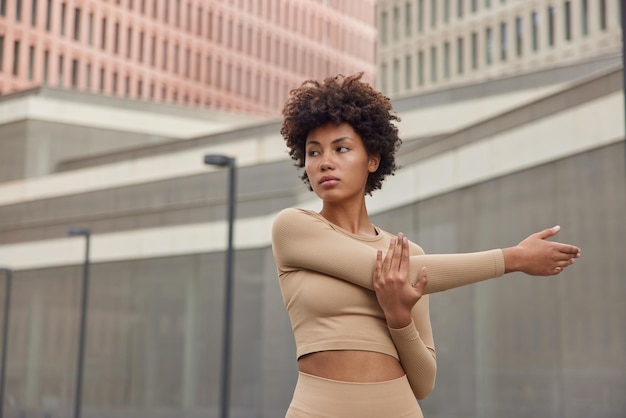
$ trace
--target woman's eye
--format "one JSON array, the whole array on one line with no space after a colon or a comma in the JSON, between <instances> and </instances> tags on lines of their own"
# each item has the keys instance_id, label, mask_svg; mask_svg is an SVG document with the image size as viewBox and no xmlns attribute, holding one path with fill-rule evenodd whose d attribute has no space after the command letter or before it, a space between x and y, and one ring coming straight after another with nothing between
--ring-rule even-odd
<instances>
[{"instance_id":1,"label":"woman's eye","mask_svg":"<svg viewBox=\"0 0 626 418\"><path fill-rule=\"evenodd\" d=\"M309 156L313 157L318 155L318 152L314 150L310 150L307 154Z\"/></svg>"},{"instance_id":2,"label":"woman's eye","mask_svg":"<svg viewBox=\"0 0 626 418\"><path fill-rule=\"evenodd\" d=\"M348 150L350 149L345 146L339 146L337 150L340 152L345 152L350 151Z\"/></svg>"}]
</instances>

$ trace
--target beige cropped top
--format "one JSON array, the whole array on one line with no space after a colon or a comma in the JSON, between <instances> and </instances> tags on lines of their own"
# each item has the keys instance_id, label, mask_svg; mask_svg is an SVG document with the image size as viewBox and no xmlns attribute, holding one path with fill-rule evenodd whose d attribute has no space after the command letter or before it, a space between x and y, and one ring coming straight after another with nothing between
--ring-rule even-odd
<instances>
[{"instance_id":1,"label":"beige cropped top","mask_svg":"<svg viewBox=\"0 0 626 418\"><path fill-rule=\"evenodd\" d=\"M402 329L391 329L387 327L384 316L373 290L373 276L377 250L387 251L392 235L376 227L377 235L370 237L356 235L329 222L318 213L303 209L289 208L280 212L273 223L272 243L282 297L289 315L295 339L298 357L314 352L332 350L364 350L387 354L399 360L418 400L423 398L433 389L436 372L436 359L428 306L428 296L422 297L412 311L413 323ZM449 255L426 255L418 245L410 242L410 276L413 283L417 280L419 268L426 265L428 273L427 293L433 293L504 275L504 259L501 250Z\"/></svg>"}]
</instances>

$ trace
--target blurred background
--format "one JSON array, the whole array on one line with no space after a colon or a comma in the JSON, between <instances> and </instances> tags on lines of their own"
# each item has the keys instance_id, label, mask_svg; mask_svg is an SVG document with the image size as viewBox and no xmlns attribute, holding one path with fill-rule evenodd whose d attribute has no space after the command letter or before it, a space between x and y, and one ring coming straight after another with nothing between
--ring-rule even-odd
<instances>
[{"instance_id":1,"label":"blurred background","mask_svg":"<svg viewBox=\"0 0 626 418\"><path fill-rule=\"evenodd\" d=\"M436 390L421 405L427 418L550 417L626 418L626 165L621 0L0 0L0 301L1 335L0 417L284 417L297 377L295 347L276 277L270 242L270 226L276 213L289 205L317 209L320 204L301 182L279 134L281 109L290 91L306 80L357 72L392 99L404 143L398 155L402 168L367 202L375 224L391 232L402 231L430 253L467 252L514 245L529 234L559 224L563 229L556 239L582 247L582 258L558 277L540 278L514 274L430 297L438 361ZM228 164L214 164L204 164L204 155L228 157Z\"/></svg>"}]
</instances>

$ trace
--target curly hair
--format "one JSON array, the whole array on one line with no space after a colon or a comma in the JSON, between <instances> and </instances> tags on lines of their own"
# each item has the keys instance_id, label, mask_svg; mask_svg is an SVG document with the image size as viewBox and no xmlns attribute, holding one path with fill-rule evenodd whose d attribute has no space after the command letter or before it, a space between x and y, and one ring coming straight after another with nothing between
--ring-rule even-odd
<instances>
[{"instance_id":1,"label":"curly hair","mask_svg":"<svg viewBox=\"0 0 626 418\"><path fill-rule=\"evenodd\" d=\"M366 185L365 193L370 195L373 191L381 188L384 177L393 173L398 168L395 162L395 153L402 142L398 135L398 130L393 122L401 119L392 111L391 100L361 80L363 72L348 76L340 75L326 78L322 83L314 80L307 80L299 87L290 91L290 96L281 112L284 118L280 133L286 141L290 157L296 161L296 166L302 168L305 164L305 148L307 136L311 130L330 122L335 124L348 123L362 139L368 155L380 155L379 167L376 172L370 173ZM312 191L306 171L301 178Z\"/></svg>"}]
</instances>

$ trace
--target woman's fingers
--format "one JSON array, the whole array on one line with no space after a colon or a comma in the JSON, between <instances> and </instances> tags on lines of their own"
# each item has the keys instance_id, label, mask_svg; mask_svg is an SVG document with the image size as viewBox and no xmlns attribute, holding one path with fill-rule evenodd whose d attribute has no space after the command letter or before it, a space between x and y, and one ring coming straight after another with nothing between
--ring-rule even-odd
<instances>
[{"instance_id":1,"label":"woman's fingers","mask_svg":"<svg viewBox=\"0 0 626 418\"><path fill-rule=\"evenodd\" d=\"M427 285L428 280L427 279L427 271L426 267L422 267L418 275L418 279L417 281L413 286L417 291L418 292L420 297L424 294L426 285Z\"/></svg>"}]
</instances>

